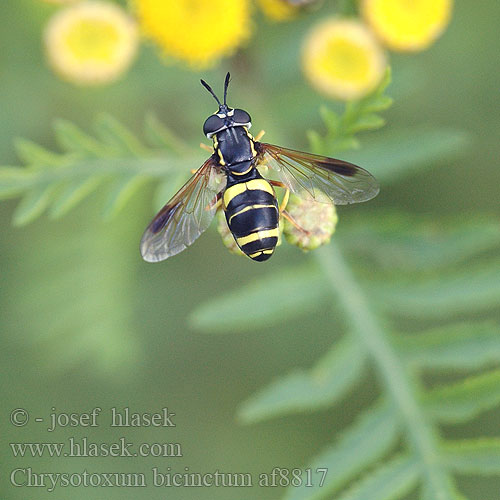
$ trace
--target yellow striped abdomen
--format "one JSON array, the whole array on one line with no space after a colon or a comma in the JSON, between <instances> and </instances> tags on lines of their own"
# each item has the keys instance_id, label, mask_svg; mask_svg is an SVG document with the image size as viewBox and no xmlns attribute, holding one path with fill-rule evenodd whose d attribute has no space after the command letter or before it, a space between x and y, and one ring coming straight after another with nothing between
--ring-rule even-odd
<instances>
[{"instance_id":1,"label":"yellow striped abdomen","mask_svg":"<svg viewBox=\"0 0 500 500\"><path fill-rule=\"evenodd\" d=\"M238 245L243 252L252 259L258 261L264 261L271 257L278 240L279 211L274 190L268 181L262 178L256 178L251 180L239 182L229 185L226 189L223 196L223 204L228 225Z\"/></svg>"}]
</instances>

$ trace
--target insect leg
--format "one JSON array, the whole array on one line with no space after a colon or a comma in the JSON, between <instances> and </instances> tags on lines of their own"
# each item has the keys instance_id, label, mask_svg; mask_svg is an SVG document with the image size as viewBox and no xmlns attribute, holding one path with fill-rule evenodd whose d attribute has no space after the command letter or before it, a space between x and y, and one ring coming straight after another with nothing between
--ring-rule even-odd
<instances>
[{"instance_id":1,"label":"insect leg","mask_svg":"<svg viewBox=\"0 0 500 500\"><path fill-rule=\"evenodd\" d=\"M200 148L209 152L212 154L214 153L214 152L213 148L204 143L200 143Z\"/></svg>"},{"instance_id":2,"label":"insect leg","mask_svg":"<svg viewBox=\"0 0 500 500\"><path fill-rule=\"evenodd\" d=\"M299 225L293 218L286 210L281 211L281 215L287 219L290 223L300 231L309 236L311 233Z\"/></svg>"},{"instance_id":3,"label":"insect leg","mask_svg":"<svg viewBox=\"0 0 500 500\"><path fill-rule=\"evenodd\" d=\"M285 210L288 203L290 194L290 191L287 187L286 190L280 205L279 209L280 213L283 213Z\"/></svg>"},{"instance_id":4,"label":"insect leg","mask_svg":"<svg viewBox=\"0 0 500 500\"><path fill-rule=\"evenodd\" d=\"M268 180L269 183L274 186L279 187L286 189L287 189L287 186L283 183L279 181L272 180Z\"/></svg>"},{"instance_id":5,"label":"insect leg","mask_svg":"<svg viewBox=\"0 0 500 500\"><path fill-rule=\"evenodd\" d=\"M310 236L310 232L300 226L286 210L286 207L288 203L290 194L290 189L283 183L278 181L270 180L268 181L272 186L280 187L285 189L285 193L279 207L279 213L289 221L293 225L299 230L305 234Z\"/></svg>"},{"instance_id":6,"label":"insect leg","mask_svg":"<svg viewBox=\"0 0 500 500\"><path fill-rule=\"evenodd\" d=\"M263 130L261 130L254 139L256 141L260 141L261 138L265 135L265 131Z\"/></svg>"},{"instance_id":7,"label":"insect leg","mask_svg":"<svg viewBox=\"0 0 500 500\"><path fill-rule=\"evenodd\" d=\"M222 203L222 194L220 193L218 193L216 197L212 202L212 203L205 208L206 211L210 210L214 208L217 210L221 207Z\"/></svg>"},{"instance_id":8,"label":"insect leg","mask_svg":"<svg viewBox=\"0 0 500 500\"><path fill-rule=\"evenodd\" d=\"M286 208L287 204L289 200L290 193L290 189L283 183L278 181L270 180L268 181L271 185L285 189L285 193L280 205L279 210L281 214L282 211L283 213Z\"/></svg>"}]
</instances>

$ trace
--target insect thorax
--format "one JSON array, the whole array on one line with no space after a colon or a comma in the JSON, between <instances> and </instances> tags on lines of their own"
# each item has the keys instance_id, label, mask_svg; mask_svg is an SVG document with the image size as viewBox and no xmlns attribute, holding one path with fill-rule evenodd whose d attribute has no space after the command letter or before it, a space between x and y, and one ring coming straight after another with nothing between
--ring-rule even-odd
<instances>
[{"instance_id":1,"label":"insect thorax","mask_svg":"<svg viewBox=\"0 0 500 500\"><path fill-rule=\"evenodd\" d=\"M221 165L226 166L230 168L239 164L251 161L256 155L253 138L249 133L246 127L240 126L236 126L221 131L213 136L214 145L214 149ZM234 170L242 170L237 168Z\"/></svg>"}]
</instances>

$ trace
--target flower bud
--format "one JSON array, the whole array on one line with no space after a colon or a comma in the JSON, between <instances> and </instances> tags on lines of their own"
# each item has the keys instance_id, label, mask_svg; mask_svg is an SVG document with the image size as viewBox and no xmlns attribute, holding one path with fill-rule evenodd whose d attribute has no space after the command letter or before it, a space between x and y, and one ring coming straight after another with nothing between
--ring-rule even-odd
<instances>
[{"instance_id":1,"label":"flower bud","mask_svg":"<svg viewBox=\"0 0 500 500\"><path fill-rule=\"evenodd\" d=\"M304 251L313 250L329 242L335 230L338 220L335 205L322 193L318 193L315 200L309 196L302 198L292 194L286 208L286 211L297 225L284 218L284 234L286 239L289 243L297 246Z\"/></svg>"}]
</instances>

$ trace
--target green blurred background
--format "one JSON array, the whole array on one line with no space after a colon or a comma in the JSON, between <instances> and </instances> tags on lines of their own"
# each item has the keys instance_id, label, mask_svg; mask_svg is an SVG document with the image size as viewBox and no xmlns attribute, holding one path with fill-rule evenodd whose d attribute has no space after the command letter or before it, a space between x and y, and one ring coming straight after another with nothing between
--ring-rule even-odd
<instances>
[{"instance_id":1,"label":"green blurred background","mask_svg":"<svg viewBox=\"0 0 500 500\"><path fill-rule=\"evenodd\" d=\"M0 305L2 412L2 454L1 499L51 498L248 499L279 498L283 493L274 488L245 491L147 488L144 492L131 489L57 489L52 493L11 487L6 472L15 467L31 466L38 471L147 471L153 466L199 471L268 472L274 467L303 467L375 394L372 376L356 387L355 396L327 411L278 419L252 426L240 426L235 419L237 406L263 385L294 367L310 367L337 336L328 314L313 314L279 327L232 335L208 336L190 329L186 319L197 303L256 277L307 258L299 250L283 245L270 262L262 266L228 254L214 229L209 231L188 251L158 266L141 262L137 246L144 227L152 215L151 187L140 192L112 222L103 222L100 212L102 194L96 194L59 222L44 217L24 228L13 228L10 223L16 200L0 204ZM301 77L298 55L305 32L331 5L292 23L272 24L257 15L254 38L236 61L223 61L217 69L200 73L162 64L153 48L145 45L129 74L121 82L98 89L77 88L58 79L45 64L41 37L42 27L54 9L35 0L4 0L0 36L0 162L4 165L18 165L13 138L24 137L56 149L51 126L55 118L69 119L88 131L97 114L107 111L140 135L146 111L152 110L194 148L202 138L201 127L214 105L199 84L200 75L218 87L227 69L234 75L229 101L251 111L255 129L265 128L268 141L296 148L307 148L304 130L321 127L317 109L326 100L314 92ZM499 2L492 0L477 2L458 0L449 30L431 49L421 54L391 56L395 82L389 91L396 103L386 115L389 130L417 124L445 125L469 131L473 139L467 153L423 176L412 178L386 189L371 203L342 210L339 228L376 207L435 218L459 215L466 219L477 213L498 218L500 141ZM12 459L6 441L63 441L68 435L88 436L96 442L109 442L123 435L133 442L181 442L183 459ZM176 429L110 430L106 424L90 431L70 429L51 434L34 424L16 430L7 421L11 409L25 407L32 416L47 416L53 406L60 411L89 411L94 407L127 406L137 412L156 411L166 406L175 413ZM500 498L500 480L462 479L464 490L483 500ZM496 410L453 433L492 435L498 428L500 414Z\"/></svg>"}]
</instances>

